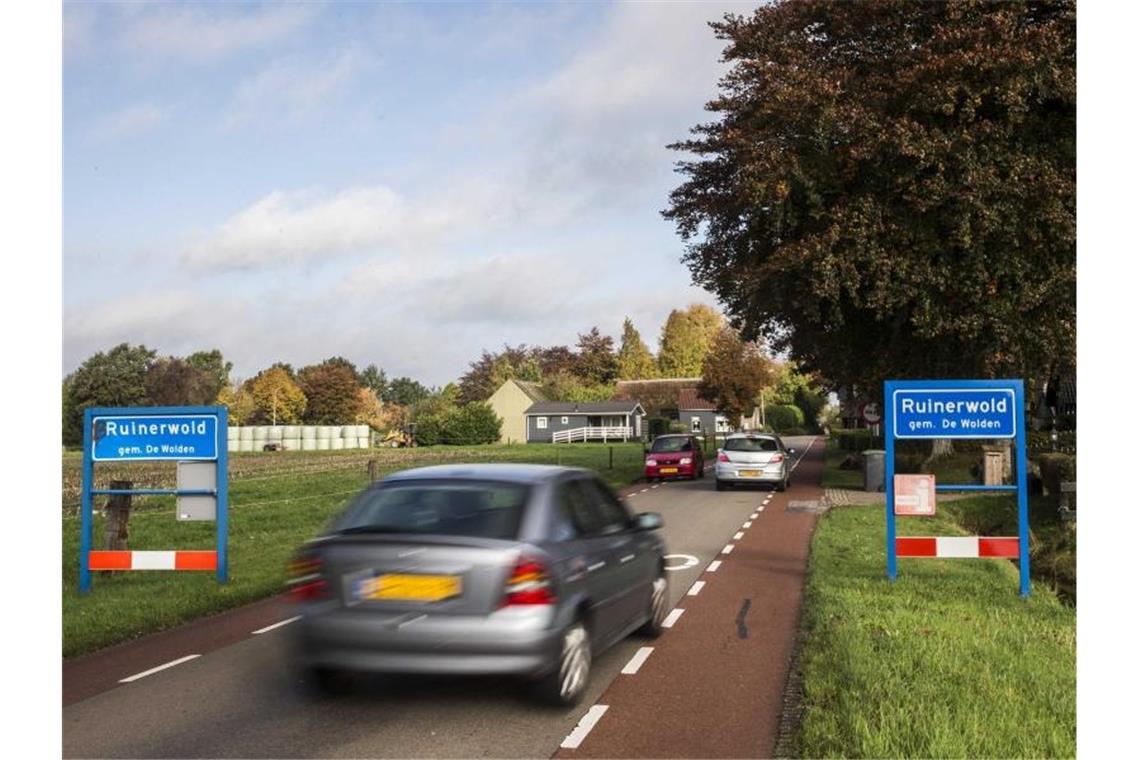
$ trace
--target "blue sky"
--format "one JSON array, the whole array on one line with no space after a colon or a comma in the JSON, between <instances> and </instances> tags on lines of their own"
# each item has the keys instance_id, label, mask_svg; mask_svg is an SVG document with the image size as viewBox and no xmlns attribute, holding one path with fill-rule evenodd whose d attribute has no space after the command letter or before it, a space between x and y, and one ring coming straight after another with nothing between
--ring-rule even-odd
<instances>
[{"instance_id":1,"label":"blue sky","mask_svg":"<svg viewBox=\"0 0 1140 760\"><path fill-rule=\"evenodd\" d=\"M669 309L715 299L691 285L679 238L659 213L678 179L671 169L677 156L663 147L707 117L702 105L715 95L721 45L705 24L727 11L749 12L754 4L714 3L561 4L344 4L68 4L64 5L64 371L70 371L92 353L127 340L176 355L220 347L242 378L279 359L300 366L335 354L437 385L457 378L481 351L509 344L571 344L594 324L618 339L623 317L630 316L652 348Z\"/></svg>"}]
</instances>

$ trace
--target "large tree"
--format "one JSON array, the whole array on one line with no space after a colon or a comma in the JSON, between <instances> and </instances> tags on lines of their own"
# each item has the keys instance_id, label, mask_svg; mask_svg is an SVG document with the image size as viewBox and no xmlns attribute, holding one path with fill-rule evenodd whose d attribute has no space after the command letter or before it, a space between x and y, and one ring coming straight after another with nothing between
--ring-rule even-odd
<instances>
[{"instance_id":1,"label":"large tree","mask_svg":"<svg viewBox=\"0 0 1140 760\"><path fill-rule=\"evenodd\" d=\"M148 369L146 377L147 396L150 403L159 406L200 406L213 404L223 386L219 384L217 376L208 371L196 368L186 359L171 356L156 359Z\"/></svg>"},{"instance_id":2,"label":"large tree","mask_svg":"<svg viewBox=\"0 0 1140 760\"><path fill-rule=\"evenodd\" d=\"M662 377L671 378L700 376L704 359L724 324L724 319L715 309L703 304L693 304L682 310L672 310L662 328L658 358L659 369Z\"/></svg>"},{"instance_id":3,"label":"large tree","mask_svg":"<svg viewBox=\"0 0 1140 760\"><path fill-rule=\"evenodd\" d=\"M498 353L483 351L480 359L470 363L468 371L460 378L458 389L460 401L464 403L487 400L505 381L511 379L537 381L541 379L541 368L538 359L538 349L529 349L525 344L514 347L505 344L503 351Z\"/></svg>"},{"instance_id":4,"label":"large tree","mask_svg":"<svg viewBox=\"0 0 1140 760\"><path fill-rule=\"evenodd\" d=\"M186 362L195 369L206 374L210 379L210 387L203 393L211 398L205 403L212 403L218 395L230 382L230 372L233 366L232 362L226 361L221 351L217 349L207 351L198 351L186 357Z\"/></svg>"},{"instance_id":5,"label":"large tree","mask_svg":"<svg viewBox=\"0 0 1140 760\"><path fill-rule=\"evenodd\" d=\"M618 351L619 379L649 379L657 376L657 364L654 357L629 318L624 319L621 345Z\"/></svg>"},{"instance_id":6,"label":"large tree","mask_svg":"<svg viewBox=\"0 0 1140 760\"><path fill-rule=\"evenodd\" d=\"M404 406L409 406L430 396L432 392L420 383L408 377L399 377L394 379L389 383L386 391L382 397L383 402Z\"/></svg>"},{"instance_id":7,"label":"large tree","mask_svg":"<svg viewBox=\"0 0 1140 760\"><path fill-rule=\"evenodd\" d=\"M619 372L618 357L614 354L613 338L601 334L596 325L589 332L579 335L577 358L573 372L589 385L602 385L610 383L617 379Z\"/></svg>"},{"instance_id":8,"label":"large tree","mask_svg":"<svg viewBox=\"0 0 1140 760\"><path fill-rule=\"evenodd\" d=\"M752 412L762 389L773 381L774 374L772 362L763 353L756 343L743 341L735 329L725 325L714 339L711 349L705 357L702 368L702 378L698 388L701 396L715 402L718 408L727 414L734 425L741 416Z\"/></svg>"},{"instance_id":9,"label":"large tree","mask_svg":"<svg viewBox=\"0 0 1140 760\"><path fill-rule=\"evenodd\" d=\"M141 406L150 404L147 388L147 373L157 353L144 345L134 346L124 343L104 352L98 352L87 359L64 382L64 442L70 445L82 443L83 409L92 406L117 407Z\"/></svg>"},{"instance_id":10,"label":"large tree","mask_svg":"<svg viewBox=\"0 0 1140 760\"><path fill-rule=\"evenodd\" d=\"M247 382L247 387L255 402L256 412L253 419L264 424L295 424L301 422L306 406L306 397L282 364L277 364L262 372Z\"/></svg>"},{"instance_id":11,"label":"large tree","mask_svg":"<svg viewBox=\"0 0 1140 760\"><path fill-rule=\"evenodd\" d=\"M368 365L360 374L359 378L362 386L371 390L379 400L382 398L388 387L388 382L386 374L383 369L379 369L375 363Z\"/></svg>"},{"instance_id":12,"label":"large tree","mask_svg":"<svg viewBox=\"0 0 1140 760\"><path fill-rule=\"evenodd\" d=\"M321 425L343 425L355 422L359 410L361 386L353 367L343 359L335 357L319 364L305 367L297 372L297 382L306 399L304 422Z\"/></svg>"},{"instance_id":13,"label":"large tree","mask_svg":"<svg viewBox=\"0 0 1140 760\"><path fill-rule=\"evenodd\" d=\"M687 246L685 258L696 282L718 295L728 315L749 340L763 335L809 370L818 370L833 383L878 388L886 377L1035 376L1072 359L1075 351L1075 4L1071 2L834 2L805 0L765 5L748 17L730 15L712 27L728 43L723 57L732 65L709 109L720 119L694 128L693 138L671 146L696 157L678 163L685 181L673 191L665 216L674 221Z\"/></svg>"}]
</instances>

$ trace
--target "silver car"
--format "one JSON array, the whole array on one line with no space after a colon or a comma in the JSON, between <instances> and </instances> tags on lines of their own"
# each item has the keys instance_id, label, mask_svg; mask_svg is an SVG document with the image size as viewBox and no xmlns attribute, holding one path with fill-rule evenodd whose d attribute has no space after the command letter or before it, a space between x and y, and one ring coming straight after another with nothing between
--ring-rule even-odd
<instances>
[{"instance_id":1,"label":"silver car","mask_svg":"<svg viewBox=\"0 0 1140 760\"><path fill-rule=\"evenodd\" d=\"M575 705L586 689L593 657L636 630L655 638L669 609L660 515L653 513L632 514L614 492L591 471L551 466L483 464L426 467L395 474L366 489L322 536L306 544L293 563L289 588L301 619L291 627L296 654L306 674L321 689L340 688L348 671L431 674L509 674L533 680L541 696L558 705Z\"/></svg>"},{"instance_id":2,"label":"silver car","mask_svg":"<svg viewBox=\"0 0 1140 760\"><path fill-rule=\"evenodd\" d=\"M759 483L774 484L777 491L786 491L790 473L790 455L796 451L785 447L779 436L763 434L746 433L727 436L723 449L719 449L715 469L717 490L722 491L735 484Z\"/></svg>"}]
</instances>

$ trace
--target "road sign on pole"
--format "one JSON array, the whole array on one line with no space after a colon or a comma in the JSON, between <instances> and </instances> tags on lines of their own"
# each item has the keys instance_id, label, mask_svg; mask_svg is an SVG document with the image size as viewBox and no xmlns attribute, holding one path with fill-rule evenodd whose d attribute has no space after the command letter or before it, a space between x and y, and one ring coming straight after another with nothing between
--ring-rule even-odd
<instances>
[{"instance_id":1,"label":"road sign on pole","mask_svg":"<svg viewBox=\"0 0 1140 760\"><path fill-rule=\"evenodd\" d=\"M1019 566L1021 596L1030 594L1029 568L1027 471L1023 380L930 380L888 381L884 383L886 469L887 575L892 582L897 578L897 557L934 557L1017 558ZM981 438L1015 438L1017 451L1017 485L935 484L935 491L989 491L1017 493L1019 536L1015 537L900 537L896 535L896 501L895 444L897 439L934 439L938 438L976 439Z\"/></svg>"},{"instance_id":2,"label":"road sign on pole","mask_svg":"<svg viewBox=\"0 0 1140 760\"><path fill-rule=\"evenodd\" d=\"M88 408L84 412L79 591L86 594L90 588L92 570L140 570L144 569L215 570L218 582L226 582L228 575L228 479L227 434L228 410L224 406L201 407ZM187 513L187 519L214 519L216 526L216 549L212 551L92 551L93 496L117 494L142 495L173 495L184 501L196 497L214 500L214 515ZM156 460L214 463L213 486L134 489L94 489L95 463L100 462Z\"/></svg>"}]
</instances>

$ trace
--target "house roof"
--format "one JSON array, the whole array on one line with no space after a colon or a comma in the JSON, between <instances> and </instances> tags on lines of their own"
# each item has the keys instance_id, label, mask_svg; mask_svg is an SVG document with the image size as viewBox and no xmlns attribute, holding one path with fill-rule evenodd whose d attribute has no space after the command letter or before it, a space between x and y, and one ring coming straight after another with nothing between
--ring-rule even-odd
<instances>
[{"instance_id":1,"label":"house roof","mask_svg":"<svg viewBox=\"0 0 1140 760\"><path fill-rule=\"evenodd\" d=\"M614 399L623 399L632 398L647 391L674 394L686 387L696 388L701 380L700 376L690 378L667 378L632 380L620 380L616 383Z\"/></svg>"},{"instance_id":2,"label":"house roof","mask_svg":"<svg viewBox=\"0 0 1140 760\"><path fill-rule=\"evenodd\" d=\"M684 388L678 393L677 404L679 410L717 411L716 404L701 397L700 397L696 388Z\"/></svg>"},{"instance_id":3,"label":"house roof","mask_svg":"<svg viewBox=\"0 0 1140 760\"><path fill-rule=\"evenodd\" d=\"M586 414L631 414L642 408L639 402L633 400L623 401L587 402L553 402L547 401L537 402L527 409L524 414L529 415Z\"/></svg>"},{"instance_id":4,"label":"house roof","mask_svg":"<svg viewBox=\"0 0 1140 760\"><path fill-rule=\"evenodd\" d=\"M514 381L519 388L534 402L548 401L549 400L542 391L540 383L516 379Z\"/></svg>"}]
</instances>

